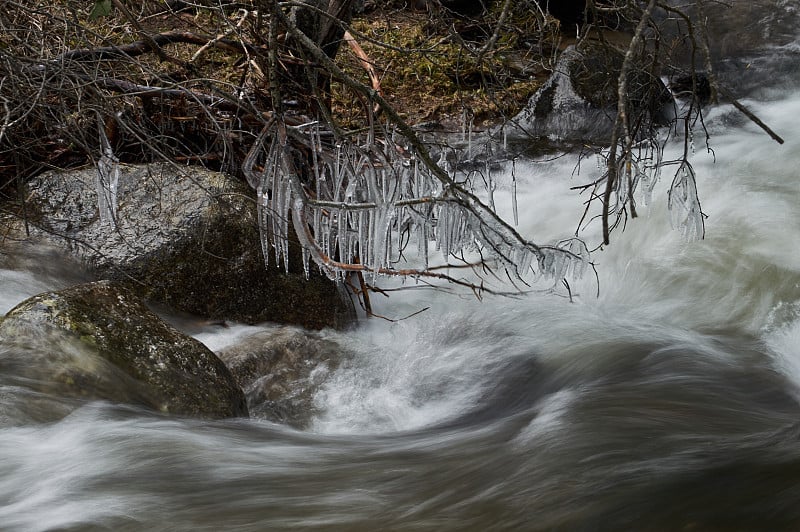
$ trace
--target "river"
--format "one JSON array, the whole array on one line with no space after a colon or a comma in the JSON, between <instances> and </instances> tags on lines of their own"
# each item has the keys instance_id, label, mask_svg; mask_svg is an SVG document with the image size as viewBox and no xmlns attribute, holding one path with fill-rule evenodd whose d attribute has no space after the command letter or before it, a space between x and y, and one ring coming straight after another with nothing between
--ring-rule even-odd
<instances>
[{"instance_id":1,"label":"river","mask_svg":"<svg viewBox=\"0 0 800 532\"><path fill-rule=\"evenodd\" d=\"M706 239L688 242L670 227L665 198L668 177L657 187L653 205L612 236L612 245L593 254L599 273L573 285L573 301L554 293L534 293L518 298L486 297L480 301L467 292L411 289L377 302L379 312L398 317L429 309L402 321L365 320L355 332L324 332L354 355L332 375L314 399L319 411L308 431L255 420L204 421L166 418L123 405L90 402L55 420L41 420L41 409L53 404L6 375L0 379L0 529L17 531L118 530L181 531L341 530L346 531L401 530L774 531L800 529L800 126L800 90L782 87L743 101L787 141L781 147L726 104L708 111L711 154L698 135L692 157L706 219ZM573 160L521 161L515 167L520 207L519 231L537 241L571 235L580 217L582 198L568 188L590 180L591 168L575 176ZM45 271L20 257L0 269L0 313L30 295L72 282L73 274L50 257ZM196 336L214 349L260 328L236 326L223 331L205 329Z\"/></svg>"}]
</instances>

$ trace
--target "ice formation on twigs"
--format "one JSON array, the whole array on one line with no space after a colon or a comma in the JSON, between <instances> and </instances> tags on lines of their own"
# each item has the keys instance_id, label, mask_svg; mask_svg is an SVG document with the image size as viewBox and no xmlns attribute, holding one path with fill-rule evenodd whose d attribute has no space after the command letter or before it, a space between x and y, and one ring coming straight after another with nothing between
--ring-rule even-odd
<instances>
[{"instance_id":1,"label":"ice formation on twigs","mask_svg":"<svg viewBox=\"0 0 800 532\"><path fill-rule=\"evenodd\" d=\"M244 166L245 173L257 192L264 258L272 255L288 269L288 243L292 226L303 249L304 266L307 273L311 259L332 279L342 279L348 272L362 271L373 276L394 275L423 276L430 273L431 253L441 253L445 261L474 252L484 259L495 258L516 278L549 277L557 280L582 273L589 259L587 249L580 240L570 240L554 246L540 246L524 239L472 191L466 181L457 181L442 154L436 169L425 165L412 149L402 145L389 135L378 138L368 134L360 141L328 141L315 123L295 128L281 125L262 133ZM298 139L310 152L311 168L299 168L294 152ZM418 265L408 268L402 253L415 247L418 255ZM256 158L264 170L254 171Z\"/></svg>"}]
</instances>

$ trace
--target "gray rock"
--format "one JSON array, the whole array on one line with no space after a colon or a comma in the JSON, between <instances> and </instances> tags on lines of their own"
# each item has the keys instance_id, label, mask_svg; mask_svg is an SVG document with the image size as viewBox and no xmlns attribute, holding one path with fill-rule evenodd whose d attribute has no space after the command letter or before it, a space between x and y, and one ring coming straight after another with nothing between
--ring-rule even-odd
<instances>
[{"instance_id":1,"label":"gray rock","mask_svg":"<svg viewBox=\"0 0 800 532\"><path fill-rule=\"evenodd\" d=\"M121 165L117 195L118 209L113 222L100 220L97 198L95 168L44 173L28 182L29 216L35 235L63 248L92 267L99 278L123 282L141 296L182 311L213 319L226 319L250 323L270 321L301 325L308 328L343 327L352 321L354 314L352 304L339 287L315 271L307 281L303 272L299 252L290 257L290 274L275 266L266 269L261 249L254 198L247 185L219 173L195 167L178 167L165 164Z\"/></svg>"},{"instance_id":2,"label":"gray rock","mask_svg":"<svg viewBox=\"0 0 800 532\"><path fill-rule=\"evenodd\" d=\"M101 281L37 295L24 301L11 310L0 322L0 364L4 377L15 376L19 382L42 393L76 399L98 399L143 405L165 413L207 418L248 416L244 394L223 362L200 342L177 331L151 312L136 295L112 282Z\"/></svg>"},{"instance_id":3,"label":"gray rock","mask_svg":"<svg viewBox=\"0 0 800 532\"><path fill-rule=\"evenodd\" d=\"M545 139L555 145L586 144L607 145L610 139L617 110L617 85L623 59L622 52L609 47L587 43L579 50L571 45L561 55L554 72L548 80L531 98L526 108L503 127L510 142L528 142ZM661 80L643 69L635 69L628 80L629 94L633 107L633 115L646 115L644 125L655 127L665 125L674 115L672 96Z\"/></svg>"},{"instance_id":4,"label":"gray rock","mask_svg":"<svg viewBox=\"0 0 800 532\"><path fill-rule=\"evenodd\" d=\"M246 395L251 417L287 424L299 428L306 428L315 412L313 396L332 371L336 369L346 354L338 344L317 333L286 327L253 334L237 344L221 350L218 355L229 368Z\"/></svg>"}]
</instances>

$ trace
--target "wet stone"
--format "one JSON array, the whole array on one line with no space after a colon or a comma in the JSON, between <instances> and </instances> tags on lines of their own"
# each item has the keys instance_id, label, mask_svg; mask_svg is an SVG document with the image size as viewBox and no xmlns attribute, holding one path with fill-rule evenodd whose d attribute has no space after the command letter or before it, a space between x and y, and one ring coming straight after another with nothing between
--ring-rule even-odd
<instances>
[{"instance_id":1,"label":"wet stone","mask_svg":"<svg viewBox=\"0 0 800 532\"><path fill-rule=\"evenodd\" d=\"M319 333L288 327L282 327L251 335L240 342L218 352L218 356L224 361L246 394L251 417L286 424L301 429L306 428L315 414L314 395L347 354L338 344Z\"/></svg>"},{"instance_id":2,"label":"wet stone","mask_svg":"<svg viewBox=\"0 0 800 532\"><path fill-rule=\"evenodd\" d=\"M213 419L246 416L248 412L244 395L226 366L202 343L176 330L150 311L138 296L109 280L75 286L64 290L43 293L25 300L10 311L0 323L0 366L4 371L4 377L16 376L18 381L42 393L73 399L98 400L135 404L170 414Z\"/></svg>"},{"instance_id":3,"label":"wet stone","mask_svg":"<svg viewBox=\"0 0 800 532\"><path fill-rule=\"evenodd\" d=\"M262 251L254 194L247 184L220 173L196 167L178 167L167 164L120 165L114 201L117 207L110 220L104 220L98 200L95 168L45 172L27 182L30 237L17 230L25 239L59 248L90 268L96 278L118 281L149 301L158 302L176 310L207 318L252 323L268 321L298 325L312 329L345 327L354 320L354 308L341 288L313 269L308 280L303 270L299 247L295 244L290 252L288 272L271 257L267 268Z\"/></svg>"}]
</instances>

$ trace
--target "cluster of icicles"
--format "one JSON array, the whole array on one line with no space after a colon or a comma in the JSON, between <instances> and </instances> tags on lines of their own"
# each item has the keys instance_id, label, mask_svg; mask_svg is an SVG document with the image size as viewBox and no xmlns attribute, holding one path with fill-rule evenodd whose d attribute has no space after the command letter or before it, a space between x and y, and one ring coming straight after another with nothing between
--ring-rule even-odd
<instances>
[{"instance_id":1,"label":"cluster of icicles","mask_svg":"<svg viewBox=\"0 0 800 532\"><path fill-rule=\"evenodd\" d=\"M494 212L494 185L487 167L486 204L477 197L467 179L458 180L442 150L437 164L439 173L421 162L411 149L401 146L391 134L378 139L369 134L360 143L348 140L324 147L319 127L313 122L310 127L294 127L294 139L300 136L313 157L310 173L302 183L286 148L287 138L265 128L243 166L249 182L257 190L262 251L267 263L272 253L288 272L290 232L293 228L302 248L304 270L308 276L311 260L332 279L343 280L350 272L360 271L378 275L422 276L431 273L430 256L431 246L442 255L445 266L454 258L463 262L472 251L486 265L486 259L495 259L514 277L528 282L540 277L558 281L582 276L591 260L585 243L578 239L568 239L549 246L540 246L526 240ZM686 158L680 162L669 192L669 208L672 224L689 240L703 237L703 215L697 195L694 171ZM615 210L626 202L637 187L641 189L645 206L649 203L662 166L661 147L648 142L649 149L628 167L636 168L635 178L617 180ZM97 162L98 205L101 221L113 224L116 217L119 163L104 132L100 127L101 156ZM404 253L410 246L418 251L415 264ZM253 172L255 158L261 160L263 171ZM516 224L517 207L512 205Z\"/></svg>"},{"instance_id":2,"label":"cluster of icicles","mask_svg":"<svg viewBox=\"0 0 800 532\"><path fill-rule=\"evenodd\" d=\"M582 241L571 239L553 246L539 246L523 239L467 188L466 182L457 182L443 152L438 161L439 168L451 177L446 180L418 160L413 151L401 146L390 136L380 139L368 136L362 143L342 142L324 148L318 128L311 127L304 131L313 156L310 180L302 183L279 136L273 136L272 141L263 145L263 169L255 184L259 201L259 218L265 259L272 254L288 268L289 232L294 229L303 249L303 261L306 275L313 260L331 279L342 279L350 272L358 270L376 277L382 275L423 275L429 271L431 247L446 261L455 258L463 259L475 251L482 260L495 259L516 278L533 280L536 276L558 280L582 275L589 261L589 254ZM417 259L405 256L405 250L417 248Z\"/></svg>"},{"instance_id":3,"label":"cluster of icicles","mask_svg":"<svg viewBox=\"0 0 800 532\"><path fill-rule=\"evenodd\" d=\"M401 146L391 134L378 139L368 134L362 142L344 141L324 147L317 123L294 128L294 139L300 136L312 155L311 175L303 183L290 158L286 137L265 128L243 166L249 182L257 190L262 251L267 263L271 254L288 270L290 232L293 228L302 248L304 270L308 276L311 260L332 279L342 280L352 271L365 271L374 275L422 276L430 273L430 246L442 254L445 266L454 258L466 262L468 254L475 252L482 262L493 258L516 278L526 281L541 277L558 281L582 276L591 260L585 242L575 238L542 247L526 240L494 212L494 184L490 176L485 180L488 203L479 200L467 179L458 180L443 150L440 154L437 171L422 163L410 148ZM669 190L669 208L672 225L690 240L704 237L703 217L691 164L683 158ZM663 164L660 147L648 141L645 155L628 166L636 169L635 178L618 180L616 188L616 209L623 205L637 188L641 188L644 205L649 204ZM100 127L101 156L97 162L98 205L101 221L113 224L116 217L119 162ZM416 264L403 254L410 245L418 250ZM263 171L253 172L255 158L261 160ZM516 223L517 207L512 205Z\"/></svg>"}]
</instances>

